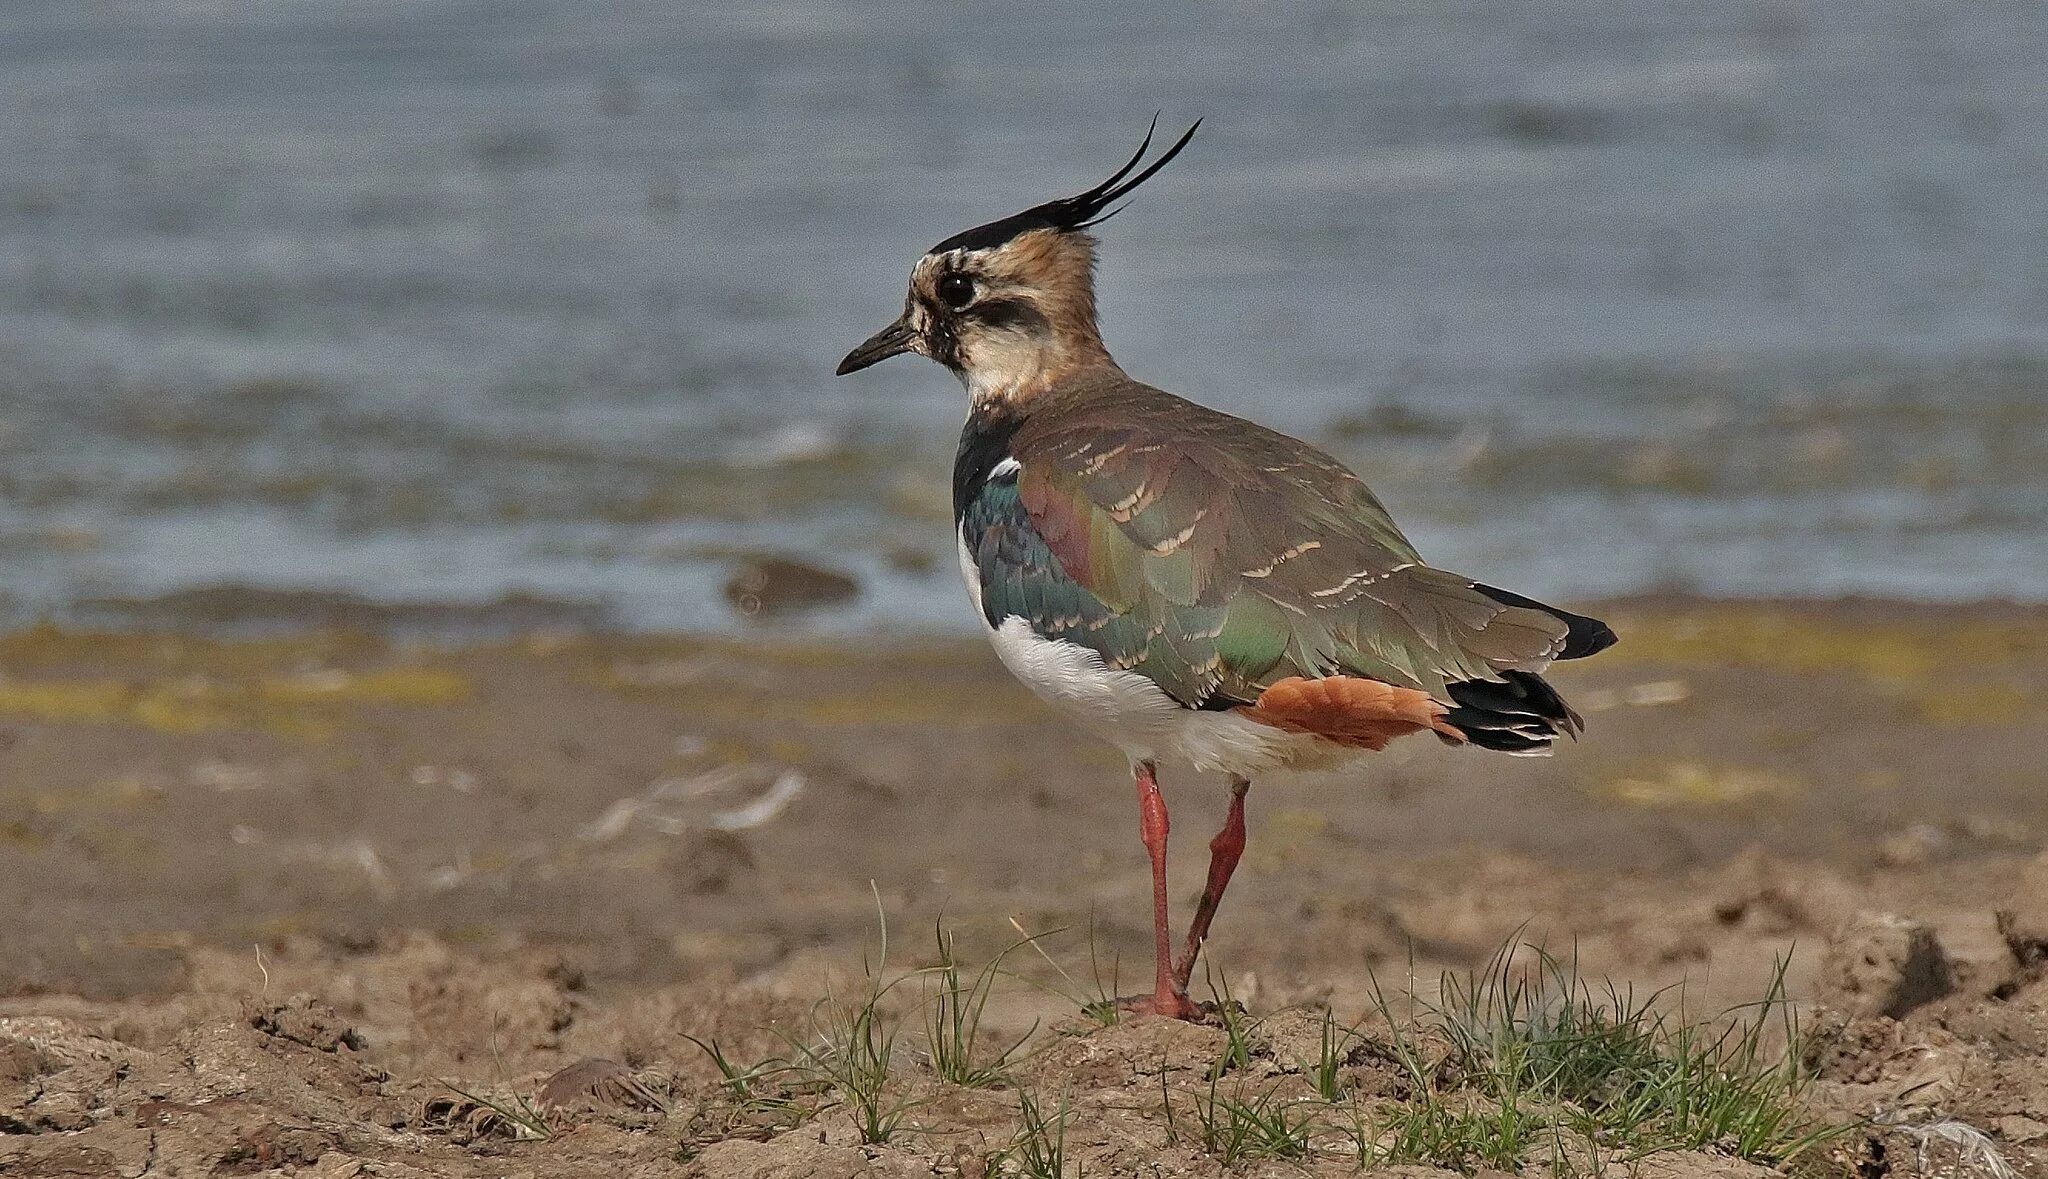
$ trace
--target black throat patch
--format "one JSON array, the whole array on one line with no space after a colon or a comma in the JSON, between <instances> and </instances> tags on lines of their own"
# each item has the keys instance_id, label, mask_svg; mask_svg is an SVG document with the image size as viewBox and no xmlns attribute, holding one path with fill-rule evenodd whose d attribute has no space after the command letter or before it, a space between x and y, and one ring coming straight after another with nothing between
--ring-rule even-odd
<instances>
[{"instance_id":1,"label":"black throat patch","mask_svg":"<svg viewBox=\"0 0 2048 1179\"><path fill-rule=\"evenodd\" d=\"M1004 459L1010 456L1010 442L1022 423L1021 415L1000 410L986 411L978 408L971 412L961 434L953 475L953 505L955 521L959 520L973 496L988 480L992 471Z\"/></svg>"}]
</instances>

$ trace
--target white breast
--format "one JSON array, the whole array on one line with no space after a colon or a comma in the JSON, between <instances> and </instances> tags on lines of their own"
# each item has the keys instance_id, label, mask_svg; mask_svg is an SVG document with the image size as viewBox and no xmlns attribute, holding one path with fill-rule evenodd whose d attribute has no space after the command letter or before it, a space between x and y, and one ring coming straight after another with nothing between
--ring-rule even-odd
<instances>
[{"instance_id":1,"label":"white breast","mask_svg":"<svg viewBox=\"0 0 2048 1179\"><path fill-rule=\"evenodd\" d=\"M995 650L1007 669L1034 693L1087 728L1120 747L1131 760L1157 760L1252 777L1282 768L1317 769L1347 758L1352 752L1309 735L1293 733L1248 719L1235 711L1202 711L1182 707L1148 678L1133 671L1110 668L1098 653L1077 644L1038 636L1026 619L1012 615L987 631ZM963 575L978 615L982 614L979 572L962 538L958 546Z\"/></svg>"}]
</instances>

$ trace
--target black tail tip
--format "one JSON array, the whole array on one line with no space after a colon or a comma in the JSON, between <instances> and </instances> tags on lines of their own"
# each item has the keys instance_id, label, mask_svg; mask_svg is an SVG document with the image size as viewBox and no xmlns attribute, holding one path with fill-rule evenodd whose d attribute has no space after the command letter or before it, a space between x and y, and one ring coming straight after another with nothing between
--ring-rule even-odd
<instances>
[{"instance_id":1,"label":"black tail tip","mask_svg":"<svg viewBox=\"0 0 2048 1179\"><path fill-rule=\"evenodd\" d=\"M1565 660L1583 658L1599 653L1619 642L1618 635L1604 621L1562 611L1554 611L1568 626L1566 643L1558 658Z\"/></svg>"},{"instance_id":2,"label":"black tail tip","mask_svg":"<svg viewBox=\"0 0 2048 1179\"><path fill-rule=\"evenodd\" d=\"M1618 636L1605 622L1548 605L1519 594L1474 582L1473 589L1504 605L1534 610L1549 614L1566 624L1567 632L1564 645L1556 658L1562 660L1585 658L1604 650L1618 642Z\"/></svg>"}]
</instances>

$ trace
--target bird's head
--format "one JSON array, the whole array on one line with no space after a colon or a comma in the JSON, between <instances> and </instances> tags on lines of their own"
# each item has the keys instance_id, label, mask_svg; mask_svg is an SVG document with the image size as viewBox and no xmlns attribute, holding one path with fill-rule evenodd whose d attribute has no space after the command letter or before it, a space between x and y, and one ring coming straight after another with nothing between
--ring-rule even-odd
<instances>
[{"instance_id":1,"label":"bird's head","mask_svg":"<svg viewBox=\"0 0 2048 1179\"><path fill-rule=\"evenodd\" d=\"M1111 361L1098 332L1093 282L1094 240L1087 230L1121 210L1109 207L1148 179L1184 148L1199 126L1199 120L1162 155L1132 176L1153 140L1151 129L1135 155L1115 174L1084 193L1046 203L950 237L923 255L913 269L902 316L851 351L836 371L842 376L903 352L914 352L943 364L961 378L977 400L1026 396L1068 372Z\"/></svg>"}]
</instances>

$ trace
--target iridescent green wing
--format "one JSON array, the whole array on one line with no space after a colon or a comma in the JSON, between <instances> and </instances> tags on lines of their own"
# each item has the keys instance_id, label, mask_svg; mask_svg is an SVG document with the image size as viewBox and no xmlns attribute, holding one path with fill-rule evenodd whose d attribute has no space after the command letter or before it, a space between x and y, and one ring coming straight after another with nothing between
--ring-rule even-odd
<instances>
[{"instance_id":1,"label":"iridescent green wing","mask_svg":"<svg viewBox=\"0 0 2048 1179\"><path fill-rule=\"evenodd\" d=\"M1539 670L1562 651L1567 626L1549 613L1506 604L1474 587L1470 579L1426 566L1371 492L1337 462L1302 442L1128 381L1110 394L1082 398L1027 419L1012 439L1017 501L1036 546L1030 572L998 594L1021 603L1042 633L1089 645L1112 665L1140 672L1190 707L1250 701L1278 678L1353 674L1424 690L1447 701L1447 682L1496 678L1503 669ZM1079 612L1057 613L1071 598L1062 583L1071 581L1085 604Z\"/></svg>"},{"instance_id":2,"label":"iridescent green wing","mask_svg":"<svg viewBox=\"0 0 2048 1179\"><path fill-rule=\"evenodd\" d=\"M1128 666L1139 658L1150 640L1141 617L1128 610L1113 609L1069 575L1045 543L1021 501L1017 472L1013 468L990 476L983 472L962 496L959 526L965 561L986 621L993 628L1014 617L1023 619L1040 637L1073 642L1094 650L1113 666Z\"/></svg>"}]
</instances>

